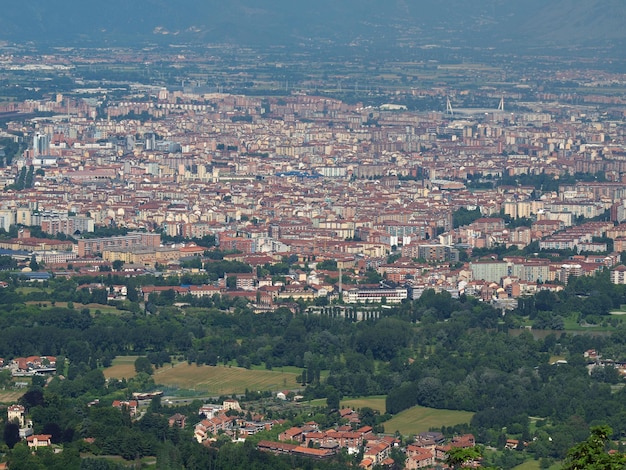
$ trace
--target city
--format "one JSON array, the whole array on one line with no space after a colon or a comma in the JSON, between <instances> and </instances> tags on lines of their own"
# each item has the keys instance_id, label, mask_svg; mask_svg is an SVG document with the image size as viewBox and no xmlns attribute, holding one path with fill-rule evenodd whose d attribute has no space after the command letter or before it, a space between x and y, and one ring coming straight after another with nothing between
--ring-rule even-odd
<instances>
[{"instance_id":1,"label":"city","mask_svg":"<svg viewBox=\"0 0 626 470\"><path fill-rule=\"evenodd\" d=\"M0 468L364 468L578 468L578 453L600 441L599 462L624 468L626 351L623 346L626 288L626 59L613 42L598 47L596 56L574 45L535 53L450 45L433 33L420 45L407 40L414 32L397 25L399 47L353 39L344 49L333 44L280 46L148 42L140 46L56 46L0 41L0 380L3 433ZM160 27L152 33L164 37L174 33Z\"/></svg>"}]
</instances>

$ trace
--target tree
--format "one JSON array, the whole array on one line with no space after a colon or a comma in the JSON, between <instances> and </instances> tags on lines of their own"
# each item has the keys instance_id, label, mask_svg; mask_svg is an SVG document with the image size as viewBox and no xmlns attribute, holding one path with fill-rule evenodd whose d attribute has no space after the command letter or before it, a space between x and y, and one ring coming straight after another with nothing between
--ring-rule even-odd
<instances>
[{"instance_id":1,"label":"tree","mask_svg":"<svg viewBox=\"0 0 626 470\"><path fill-rule=\"evenodd\" d=\"M122 268L124 264L124 261L120 260L116 260L112 262L112 267L113 271L121 271Z\"/></svg>"},{"instance_id":2,"label":"tree","mask_svg":"<svg viewBox=\"0 0 626 470\"><path fill-rule=\"evenodd\" d=\"M149 359L144 356L139 356L135 361L134 366L137 373L143 372L149 375L152 375L154 371L151 363Z\"/></svg>"},{"instance_id":3,"label":"tree","mask_svg":"<svg viewBox=\"0 0 626 470\"><path fill-rule=\"evenodd\" d=\"M15 260L9 256L0 256L0 270L6 270L15 269L17 266L17 261Z\"/></svg>"},{"instance_id":4,"label":"tree","mask_svg":"<svg viewBox=\"0 0 626 470\"><path fill-rule=\"evenodd\" d=\"M0 388L6 388L12 381L12 374L10 370L6 369L1 371L0 372Z\"/></svg>"},{"instance_id":5,"label":"tree","mask_svg":"<svg viewBox=\"0 0 626 470\"><path fill-rule=\"evenodd\" d=\"M571 448L566 459L563 470L611 470L623 469L626 465L626 455L619 453L609 454L606 450L606 444L612 434L612 429L608 426L596 426L591 428L591 435L584 441Z\"/></svg>"},{"instance_id":6,"label":"tree","mask_svg":"<svg viewBox=\"0 0 626 470\"><path fill-rule=\"evenodd\" d=\"M327 396L327 405L330 410L338 410L340 405L341 396L340 392L333 387L328 385L326 394Z\"/></svg>"},{"instance_id":7,"label":"tree","mask_svg":"<svg viewBox=\"0 0 626 470\"><path fill-rule=\"evenodd\" d=\"M468 225L483 216L479 208L471 210L466 209L465 207L462 207L457 210L453 212L453 224L454 228L459 228L457 227Z\"/></svg>"},{"instance_id":8,"label":"tree","mask_svg":"<svg viewBox=\"0 0 626 470\"><path fill-rule=\"evenodd\" d=\"M461 468L464 464L469 462L480 458L481 454L479 450L475 447L470 447L466 448L452 448L447 452L446 463L454 469Z\"/></svg>"},{"instance_id":9,"label":"tree","mask_svg":"<svg viewBox=\"0 0 626 470\"><path fill-rule=\"evenodd\" d=\"M394 446L390 452L390 456L394 461L392 468L393 470L400 469L404 469L407 458L406 454L401 450Z\"/></svg>"},{"instance_id":10,"label":"tree","mask_svg":"<svg viewBox=\"0 0 626 470\"><path fill-rule=\"evenodd\" d=\"M20 441L19 430L19 425L15 423L11 422L7 422L4 427L4 431L3 438L5 442L9 449L11 449Z\"/></svg>"}]
</instances>

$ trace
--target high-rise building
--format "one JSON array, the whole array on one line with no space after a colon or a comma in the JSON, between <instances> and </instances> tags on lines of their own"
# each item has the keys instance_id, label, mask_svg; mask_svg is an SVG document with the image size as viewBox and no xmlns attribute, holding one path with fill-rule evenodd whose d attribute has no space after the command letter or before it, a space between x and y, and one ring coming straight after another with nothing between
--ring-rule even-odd
<instances>
[{"instance_id":1,"label":"high-rise building","mask_svg":"<svg viewBox=\"0 0 626 470\"><path fill-rule=\"evenodd\" d=\"M33 146L34 156L46 155L49 151L50 145L50 138L47 134L35 133L33 140Z\"/></svg>"}]
</instances>

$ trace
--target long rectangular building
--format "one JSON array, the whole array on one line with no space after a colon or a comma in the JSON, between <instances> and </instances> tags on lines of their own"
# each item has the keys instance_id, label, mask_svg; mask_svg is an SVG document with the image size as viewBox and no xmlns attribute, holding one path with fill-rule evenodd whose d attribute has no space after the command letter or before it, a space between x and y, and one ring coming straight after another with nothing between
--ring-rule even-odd
<instances>
[{"instance_id":1,"label":"long rectangular building","mask_svg":"<svg viewBox=\"0 0 626 470\"><path fill-rule=\"evenodd\" d=\"M405 288L396 288L394 289L350 289L345 295L343 300L347 303L399 303L408 298L408 290Z\"/></svg>"},{"instance_id":2,"label":"long rectangular building","mask_svg":"<svg viewBox=\"0 0 626 470\"><path fill-rule=\"evenodd\" d=\"M156 248L160 246L160 235L157 233L132 232L126 235L101 238L85 239L78 240L78 257L93 256L97 254L101 254L106 250L137 247L138 248Z\"/></svg>"}]
</instances>

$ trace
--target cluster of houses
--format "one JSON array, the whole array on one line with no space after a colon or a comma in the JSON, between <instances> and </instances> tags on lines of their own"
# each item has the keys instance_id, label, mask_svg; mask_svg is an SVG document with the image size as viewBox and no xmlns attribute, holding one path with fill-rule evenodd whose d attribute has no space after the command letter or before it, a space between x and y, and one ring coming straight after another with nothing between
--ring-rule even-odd
<instances>
[{"instance_id":1,"label":"cluster of houses","mask_svg":"<svg viewBox=\"0 0 626 470\"><path fill-rule=\"evenodd\" d=\"M50 374L54 374L56 371L56 357L52 356L31 356L27 357L18 357L8 361L0 357L0 368L10 370L13 376L26 376Z\"/></svg>"},{"instance_id":2,"label":"cluster of houses","mask_svg":"<svg viewBox=\"0 0 626 470\"><path fill-rule=\"evenodd\" d=\"M216 435L224 433L229 436L234 440L245 440L245 438L264 430L270 430L279 421L269 420L265 420L263 416L255 414L249 414L244 418L240 416L242 411L238 401L233 399L228 399L223 401L222 405L214 404L205 404L198 410L198 414L204 418L194 426L194 437L199 443L210 444ZM169 420L176 419L176 414Z\"/></svg>"},{"instance_id":3,"label":"cluster of houses","mask_svg":"<svg viewBox=\"0 0 626 470\"><path fill-rule=\"evenodd\" d=\"M52 445L51 440L52 436L47 434L34 434L32 421L26 418L25 410L24 406L17 404L12 404L7 409L7 422L17 424L19 427L19 438L25 440L29 448L35 450L40 447L48 447Z\"/></svg>"},{"instance_id":4,"label":"cluster of houses","mask_svg":"<svg viewBox=\"0 0 626 470\"><path fill-rule=\"evenodd\" d=\"M323 431L318 424L312 421L285 430L278 435L278 441L260 440L256 446L259 450L276 454L297 456L320 460L331 458L343 449L350 455L362 454L360 469L371 470L378 466L390 466L395 463L390 454L393 449L400 449L400 440L395 437L376 434L371 426L362 425L359 413L349 408L339 410L341 422L346 424ZM194 438L203 445L211 445L218 434L225 434L235 441L243 441L248 437L262 431L271 429L282 421L265 420L263 416L247 413L245 419L238 400L228 399L221 404L204 404L197 412L203 419L194 426ZM405 448L406 458L405 469L409 470L432 467L445 461L448 453L453 448L464 448L476 446L474 436L470 434L457 436L447 441L440 432L428 432L417 435L414 442ZM17 423L20 428L20 437L26 441L29 447L35 450L40 447L52 446L51 435L37 435L33 433L32 422L26 419L25 408L21 405L15 404L7 407L7 421ZM111 406L127 411L133 417L138 417L138 400L115 400ZM168 418L169 427L186 427L187 416L176 413ZM477 467L480 462L470 462L468 466ZM506 445L516 447L517 442L510 441ZM99 404L97 400L89 405Z\"/></svg>"},{"instance_id":5,"label":"cluster of houses","mask_svg":"<svg viewBox=\"0 0 626 470\"><path fill-rule=\"evenodd\" d=\"M114 400L112 404L113 407L122 410L127 410L131 417L137 416L138 412L138 400Z\"/></svg>"},{"instance_id":6,"label":"cluster of houses","mask_svg":"<svg viewBox=\"0 0 626 470\"><path fill-rule=\"evenodd\" d=\"M370 470L377 466L389 466L395 463L390 456L393 448L400 449L400 441L392 436L377 435L370 426L359 426L360 420L357 412L350 409L342 409L339 414L350 423L336 428L322 431L314 421L300 426L290 428L279 434L277 442L263 440L258 443L257 449L268 452L300 456L306 456L317 459L325 459L331 457L344 448L350 456L362 452L361 469ZM446 442L443 434L436 432L428 432L417 435L415 442L405 447L406 459L405 468L409 470L431 467L446 460L449 451L453 448L466 448L475 446L474 436L470 434L457 436ZM478 466L479 462L469 462L468 466Z\"/></svg>"},{"instance_id":7,"label":"cluster of houses","mask_svg":"<svg viewBox=\"0 0 626 470\"><path fill-rule=\"evenodd\" d=\"M602 356L597 350L593 349L589 349L582 354L587 364L587 368L590 374L596 369L600 368L609 367L615 368L621 378L626 378L626 362L622 361L616 361L612 359L604 358Z\"/></svg>"},{"instance_id":8,"label":"cluster of houses","mask_svg":"<svg viewBox=\"0 0 626 470\"><path fill-rule=\"evenodd\" d=\"M376 465L388 465L394 462L389 456L392 449L399 446L400 441L394 437L386 436L379 436L374 433L371 426L362 426L357 429L350 425L344 425L333 429L322 431L316 422L310 422L301 426L289 428L280 434L278 438L280 442L261 441L257 444L259 450L280 454L307 456L317 459L324 459L329 458L336 454L342 449L346 449L349 455L353 455L363 451L362 468L369 469Z\"/></svg>"},{"instance_id":9,"label":"cluster of houses","mask_svg":"<svg viewBox=\"0 0 626 470\"><path fill-rule=\"evenodd\" d=\"M411 470L430 467L446 460L449 451L453 448L467 448L475 446L475 440L473 434L466 434L454 437L447 442L443 434L436 432L425 432L417 435L414 442L406 447L407 460L405 466L406 470ZM478 467L480 462L475 461L465 463L465 467Z\"/></svg>"}]
</instances>

